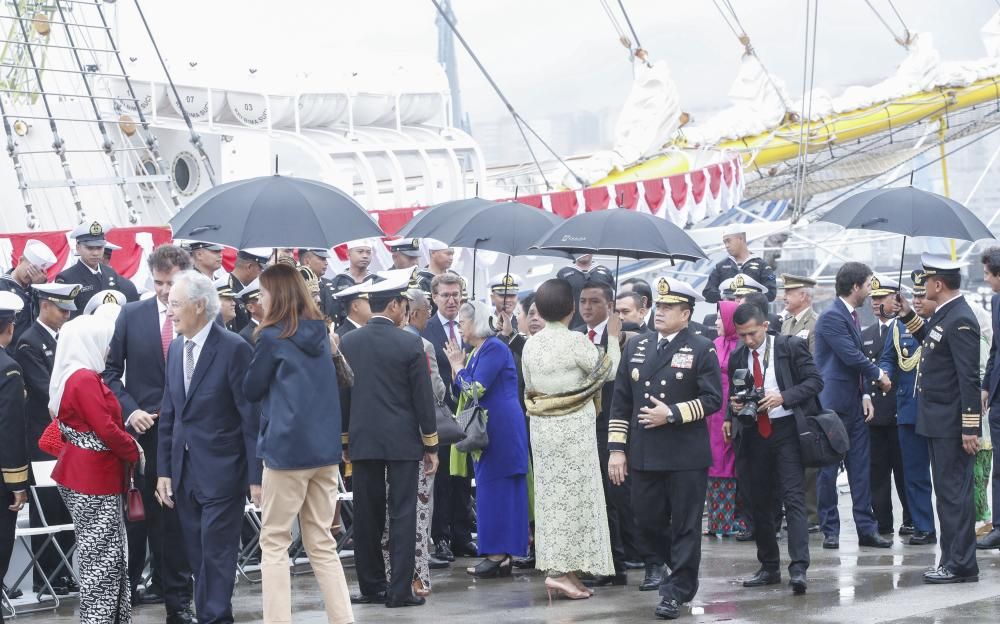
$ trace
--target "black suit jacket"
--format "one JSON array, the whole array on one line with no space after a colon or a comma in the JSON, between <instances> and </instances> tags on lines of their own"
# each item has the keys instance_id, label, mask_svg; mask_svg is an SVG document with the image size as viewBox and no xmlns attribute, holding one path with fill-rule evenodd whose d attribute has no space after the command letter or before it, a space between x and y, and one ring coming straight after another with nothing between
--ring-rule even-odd
<instances>
[{"instance_id":1,"label":"black suit jacket","mask_svg":"<svg viewBox=\"0 0 1000 624\"><path fill-rule=\"evenodd\" d=\"M211 329L202 348L187 393L184 387L184 336L177 337L169 347L164 389L159 421L158 460L158 475L173 479L172 487L176 493L181 483L208 498L244 497L248 484L261 484L262 466L255 453L259 429L259 416L243 393L243 384L252 356L252 349L243 339L216 323L210 322ZM190 464L190 473L183 473L185 458Z\"/></svg>"},{"instance_id":2,"label":"black suit jacket","mask_svg":"<svg viewBox=\"0 0 1000 624\"><path fill-rule=\"evenodd\" d=\"M601 411L597 414L596 427L598 438L598 444L602 446L606 445L608 429L611 411L611 406L614 394L614 381L609 381L603 385L601 397ZM608 334L605 327L602 337L597 345L601 351L606 353L608 345ZM573 329L586 335L588 331L586 324Z\"/></svg>"},{"instance_id":3,"label":"black suit jacket","mask_svg":"<svg viewBox=\"0 0 1000 624\"><path fill-rule=\"evenodd\" d=\"M781 335L775 336L768 334L768 338L774 340L774 361L776 381L781 392L784 406L802 417L818 413L821 409L819 399L819 394L823 387L823 380L813 360L807 341L798 337ZM746 369L750 353L748 347L742 345L731 353L728 366L731 373L739 369ZM741 431L742 425L727 406L725 419L733 422L733 437ZM730 382L730 397L735 393L735 385Z\"/></svg>"},{"instance_id":4,"label":"black suit jacket","mask_svg":"<svg viewBox=\"0 0 1000 624\"><path fill-rule=\"evenodd\" d=\"M80 292L74 300L77 310L71 313L71 319L83 313L86 305L96 293L106 289L121 290L123 278L111 267L106 265L101 265L99 274L95 274L79 260L77 263L58 274L55 279L55 283L79 284L81 288ZM138 298L129 299L130 296L137 297L134 285L130 293L122 291L130 303Z\"/></svg>"},{"instance_id":5,"label":"black suit jacket","mask_svg":"<svg viewBox=\"0 0 1000 624\"><path fill-rule=\"evenodd\" d=\"M51 421L48 408L49 394L49 385L53 368L56 342L49 332L36 320L22 335L12 355L22 368L26 395L25 406L25 433L28 457L29 461L48 461L56 458L38 449L38 442L42 434Z\"/></svg>"},{"instance_id":6,"label":"black suit jacket","mask_svg":"<svg viewBox=\"0 0 1000 624\"><path fill-rule=\"evenodd\" d=\"M8 493L27 489L29 473L25 446L24 385L19 364L4 350L0 348L0 429L4 434L0 442L0 500L5 506L10 504ZM2 538L7 541L8 547L13 543L13 531Z\"/></svg>"},{"instance_id":7,"label":"black suit jacket","mask_svg":"<svg viewBox=\"0 0 1000 624\"><path fill-rule=\"evenodd\" d=\"M888 393L883 393L879 387L877 381L870 381L866 391L871 397L875 413L873 420L869 422L869 426L896 426L896 393L894 388ZM886 338L892 339L889 333L891 326L887 330L885 339L880 334L880 323L876 322L862 330L861 334L862 342L862 352L877 366L879 365Z\"/></svg>"},{"instance_id":8,"label":"black suit jacket","mask_svg":"<svg viewBox=\"0 0 1000 624\"><path fill-rule=\"evenodd\" d=\"M440 320L440 315L435 314L429 319L421 336L429 341L434 347L439 373L444 382L446 388L451 388L453 383L451 365L443 350L448 341L448 336ZM447 392L445 402L453 413L457 408L457 401L452 392Z\"/></svg>"},{"instance_id":9,"label":"black suit jacket","mask_svg":"<svg viewBox=\"0 0 1000 624\"><path fill-rule=\"evenodd\" d=\"M140 409L152 413L159 412L163 396L165 367L161 339L158 305L155 296L138 302L126 304L118 316L103 377L105 381L117 397L122 407L123 416L126 420L135 411ZM157 424L150 431L155 435Z\"/></svg>"},{"instance_id":10,"label":"black suit jacket","mask_svg":"<svg viewBox=\"0 0 1000 624\"><path fill-rule=\"evenodd\" d=\"M376 315L364 327L348 333L342 340L341 350L355 374L355 382L349 391L341 392L343 430L352 460L386 460L391 461L420 460L424 452L437 451L436 414L426 355L420 337L396 327L390 319Z\"/></svg>"},{"instance_id":11,"label":"black suit jacket","mask_svg":"<svg viewBox=\"0 0 1000 624\"><path fill-rule=\"evenodd\" d=\"M1000 388L1000 361L997 360L998 341L1000 341L1000 295L993 295L991 302L991 313L993 336L990 349L988 362L983 375L982 385L982 389L988 392L988 400L987 405L991 405L996 401L998 397L997 393Z\"/></svg>"}]
</instances>

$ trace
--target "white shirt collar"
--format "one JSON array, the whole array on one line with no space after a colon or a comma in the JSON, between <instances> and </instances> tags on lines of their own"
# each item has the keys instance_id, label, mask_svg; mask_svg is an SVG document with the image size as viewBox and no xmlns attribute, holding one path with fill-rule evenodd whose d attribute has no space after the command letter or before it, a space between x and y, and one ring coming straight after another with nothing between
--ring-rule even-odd
<instances>
[{"instance_id":1,"label":"white shirt collar","mask_svg":"<svg viewBox=\"0 0 1000 624\"><path fill-rule=\"evenodd\" d=\"M588 327L588 334L591 329L595 332L594 341L595 344L599 343L603 340L603 336L605 332L608 320L606 319L600 323L596 326L592 328Z\"/></svg>"},{"instance_id":2,"label":"white shirt collar","mask_svg":"<svg viewBox=\"0 0 1000 624\"><path fill-rule=\"evenodd\" d=\"M352 319L349 316L345 319L355 326L355 328L360 328L363 326Z\"/></svg>"},{"instance_id":3,"label":"white shirt collar","mask_svg":"<svg viewBox=\"0 0 1000 624\"><path fill-rule=\"evenodd\" d=\"M195 336L189 339L185 339L185 341L190 340L194 342L199 349L203 347L212 328L215 322L212 318L206 322L205 326L196 333Z\"/></svg>"},{"instance_id":4,"label":"white shirt collar","mask_svg":"<svg viewBox=\"0 0 1000 624\"><path fill-rule=\"evenodd\" d=\"M946 301L942 303L937 306L936 311L939 311L949 304L963 296L960 292L954 296Z\"/></svg>"},{"instance_id":5,"label":"white shirt collar","mask_svg":"<svg viewBox=\"0 0 1000 624\"><path fill-rule=\"evenodd\" d=\"M157 297L153 296L156 302L158 313L161 316L165 314L167 310L167 306Z\"/></svg>"},{"instance_id":6,"label":"white shirt collar","mask_svg":"<svg viewBox=\"0 0 1000 624\"><path fill-rule=\"evenodd\" d=\"M38 320L38 324L46 330L50 335L54 339L56 339L58 333L39 319Z\"/></svg>"},{"instance_id":7,"label":"white shirt collar","mask_svg":"<svg viewBox=\"0 0 1000 624\"><path fill-rule=\"evenodd\" d=\"M661 334L659 335L658 346L662 341L666 340L667 343L671 342L680 332L679 331L664 336Z\"/></svg>"},{"instance_id":8,"label":"white shirt collar","mask_svg":"<svg viewBox=\"0 0 1000 624\"><path fill-rule=\"evenodd\" d=\"M811 310L811 306L808 306L798 313L794 315L794 317L797 322L802 320L807 313Z\"/></svg>"},{"instance_id":9,"label":"white shirt collar","mask_svg":"<svg viewBox=\"0 0 1000 624\"><path fill-rule=\"evenodd\" d=\"M101 275L101 266L99 262L97 270L91 268L90 266L85 263L81 260L79 260L80 264L88 270L93 275Z\"/></svg>"},{"instance_id":10,"label":"white shirt collar","mask_svg":"<svg viewBox=\"0 0 1000 624\"><path fill-rule=\"evenodd\" d=\"M756 349L750 349L751 357L752 359L752 355L755 351L759 356L763 355L763 352L767 349L769 344L773 341L773 336L769 334L766 334L765 341L760 344Z\"/></svg>"},{"instance_id":11,"label":"white shirt collar","mask_svg":"<svg viewBox=\"0 0 1000 624\"><path fill-rule=\"evenodd\" d=\"M447 328L449 323L454 323L457 331L457 318L449 321L446 317L445 318L439 309L437 313L438 318L442 325L442 327Z\"/></svg>"},{"instance_id":12,"label":"white shirt collar","mask_svg":"<svg viewBox=\"0 0 1000 624\"><path fill-rule=\"evenodd\" d=\"M852 314L856 313L856 309L843 297L837 297L843 304L849 313Z\"/></svg>"}]
</instances>

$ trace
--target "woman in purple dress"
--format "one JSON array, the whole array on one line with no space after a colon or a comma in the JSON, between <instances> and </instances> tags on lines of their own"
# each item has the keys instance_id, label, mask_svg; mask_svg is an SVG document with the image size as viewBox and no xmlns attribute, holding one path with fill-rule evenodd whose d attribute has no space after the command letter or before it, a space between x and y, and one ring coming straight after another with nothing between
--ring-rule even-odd
<instances>
[{"instance_id":1,"label":"woman in purple dress","mask_svg":"<svg viewBox=\"0 0 1000 624\"><path fill-rule=\"evenodd\" d=\"M724 439L722 428L727 407L723 404L723 408L707 417L713 463L709 469L708 492L708 524L706 535L714 535L724 537L735 535L743 528L736 518L736 502L735 455L733 446ZM733 320L733 314L738 305L730 301L723 301L718 304L719 311L718 315L719 335L714 341L721 370L723 396L728 396L730 373L727 369L730 353L739 347L740 343Z\"/></svg>"}]
</instances>

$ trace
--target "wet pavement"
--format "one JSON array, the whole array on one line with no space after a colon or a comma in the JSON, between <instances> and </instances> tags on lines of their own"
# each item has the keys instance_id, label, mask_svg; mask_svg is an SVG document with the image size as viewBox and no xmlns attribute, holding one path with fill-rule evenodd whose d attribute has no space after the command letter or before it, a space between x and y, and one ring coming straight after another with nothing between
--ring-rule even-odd
<instances>
[{"instance_id":1,"label":"wet pavement","mask_svg":"<svg viewBox=\"0 0 1000 624\"><path fill-rule=\"evenodd\" d=\"M731 539L704 538L700 590L695 600L682 608L681 622L761 622L832 623L905 622L910 624L993 622L1000 620L1000 551L980 552L980 583L931 587L922 583L922 572L935 563L936 546L907 546L897 536L891 549L858 548L850 519L849 497L841 497L843 529L840 550L822 550L820 536L812 535L808 594L794 597L786 584L754 589L741 588L739 580L757 570L754 543L739 543ZM512 622L556 624L583 622L654 622L653 611L658 600L655 592L638 592L637 587L642 578L642 570L630 570L628 587L598 589L594 597L583 601L555 600L550 607L543 585L543 575L537 571L515 571L511 579L473 580L463 569L474 560L460 560L448 570L432 571L433 593L424 607L391 610L379 605L354 606L356 622L399 622L500 623ZM309 574L293 577L293 621L302 624L326 623L315 579ZM262 622L260 587L240 580L234 600L236 621L242 623ZM14 620L31 624L46 622L74 622L72 601L57 613L49 612L20 617ZM140 606L134 611L134 624L161 624L165 619L162 605ZM350 559L344 559L353 592L357 591Z\"/></svg>"}]
</instances>

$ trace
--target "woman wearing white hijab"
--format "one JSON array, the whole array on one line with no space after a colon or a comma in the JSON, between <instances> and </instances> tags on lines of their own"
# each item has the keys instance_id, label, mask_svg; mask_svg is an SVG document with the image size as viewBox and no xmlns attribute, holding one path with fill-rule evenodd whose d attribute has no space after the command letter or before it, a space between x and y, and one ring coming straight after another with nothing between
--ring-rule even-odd
<instances>
[{"instance_id":1,"label":"woman wearing white hijab","mask_svg":"<svg viewBox=\"0 0 1000 624\"><path fill-rule=\"evenodd\" d=\"M56 415L65 443L52 475L75 524L80 578L80 619L83 624L130 624L131 610L127 562L127 548L123 509L123 495L127 490L127 466L141 460L141 447L124 429L119 402L101 378L114 326L108 319L96 316L80 316L64 325L61 330L50 385L50 411Z\"/></svg>"}]
</instances>

